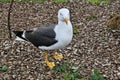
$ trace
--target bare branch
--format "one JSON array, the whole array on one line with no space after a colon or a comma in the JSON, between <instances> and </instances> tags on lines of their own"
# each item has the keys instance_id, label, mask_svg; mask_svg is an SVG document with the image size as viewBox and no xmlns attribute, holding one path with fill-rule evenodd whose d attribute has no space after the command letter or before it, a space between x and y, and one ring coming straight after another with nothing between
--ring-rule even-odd
<instances>
[{"instance_id":1,"label":"bare branch","mask_svg":"<svg viewBox=\"0 0 120 80\"><path fill-rule=\"evenodd\" d=\"M11 0L10 6L8 12L8 24L9 36L10 40L12 37L11 36L11 32L10 19L10 15L12 7L14 0Z\"/></svg>"}]
</instances>

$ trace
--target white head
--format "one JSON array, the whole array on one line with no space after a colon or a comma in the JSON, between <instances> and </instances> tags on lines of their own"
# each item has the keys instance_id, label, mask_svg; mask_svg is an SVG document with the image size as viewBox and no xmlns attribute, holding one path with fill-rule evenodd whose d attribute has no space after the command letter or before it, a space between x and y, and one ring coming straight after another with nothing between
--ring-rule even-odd
<instances>
[{"instance_id":1,"label":"white head","mask_svg":"<svg viewBox=\"0 0 120 80\"><path fill-rule=\"evenodd\" d=\"M63 8L59 10L58 13L58 21L65 22L67 25L68 23L68 22L70 19L70 14L68 9L67 8Z\"/></svg>"}]
</instances>

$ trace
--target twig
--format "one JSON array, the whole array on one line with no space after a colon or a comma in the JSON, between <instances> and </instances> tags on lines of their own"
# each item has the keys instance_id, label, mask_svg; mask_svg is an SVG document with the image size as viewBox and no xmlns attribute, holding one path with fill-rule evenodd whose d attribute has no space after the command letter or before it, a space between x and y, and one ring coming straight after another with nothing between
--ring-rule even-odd
<instances>
[{"instance_id":1,"label":"twig","mask_svg":"<svg viewBox=\"0 0 120 80\"><path fill-rule=\"evenodd\" d=\"M8 24L9 36L10 40L12 37L11 36L11 32L10 19L10 15L12 7L14 0L11 0L10 6L8 12Z\"/></svg>"}]
</instances>

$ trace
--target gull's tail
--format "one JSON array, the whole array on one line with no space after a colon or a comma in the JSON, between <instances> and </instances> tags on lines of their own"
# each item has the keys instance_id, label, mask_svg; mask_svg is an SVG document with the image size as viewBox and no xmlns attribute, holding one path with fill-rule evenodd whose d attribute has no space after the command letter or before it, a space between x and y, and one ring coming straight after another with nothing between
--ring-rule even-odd
<instances>
[{"instance_id":1,"label":"gull's tail","mask_svg":"<svg viewBox=\"0 0 120 80\"><path fill-rule=\"evenodd\" d=\"M15 40L26 41L28 40L25 38L25 31L13 31L13 32L16 36Z\"/></svg>"}]
</instances>

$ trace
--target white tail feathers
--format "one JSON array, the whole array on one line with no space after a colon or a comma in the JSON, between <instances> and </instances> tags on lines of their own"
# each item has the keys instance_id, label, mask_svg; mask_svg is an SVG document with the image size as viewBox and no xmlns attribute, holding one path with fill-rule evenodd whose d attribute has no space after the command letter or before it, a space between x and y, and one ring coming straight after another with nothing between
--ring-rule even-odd
<instances>
[{"instance_id":1,"label":"white tail feathers","mask_svg":"<svg viewBox=\"0 0 120 80\"><path fill-rule=\"evenodd\" d=\"M25 38L25 31L13 31L16 36L15 40L24 41L28 40Z\"/></svg>"},{"instance_id":2,"label":"white tail feathers","mask_svg":"<svg viewBox=\"0 0 120 80\"><path fill-rule=\"evenodd\" d=\"M24 41L25 41L25 40L17 36L16 36L15 40Z\"/></svg>"}]
</instances>

